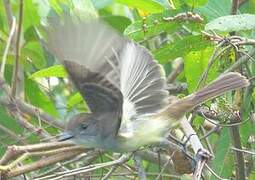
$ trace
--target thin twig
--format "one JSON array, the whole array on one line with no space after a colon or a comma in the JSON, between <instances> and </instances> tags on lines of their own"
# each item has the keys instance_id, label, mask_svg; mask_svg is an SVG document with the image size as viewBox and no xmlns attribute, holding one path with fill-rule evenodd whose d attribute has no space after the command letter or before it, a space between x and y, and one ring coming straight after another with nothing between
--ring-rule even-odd
<instances>
[{"instance_id":1,"label":"thin twig","mask_svg":"<svg viewBox=\"0 0 255 180\"><path fill-rule=\"evenodd\" d=\"M63 160L67 160L65 159L71 158L81 153L80 151L73 151L69 152L62 153L48 157L40 159L42 160L37 161L34 163L28 165L24 165L16 168L7 173L7 176L10 177L14 177L24 173L28 172L45 167L60 161Z\"/></svg>"},{"instance_id":2,"label":"thin twig","mask_svg":"<svg viewBox=\"0 0 255 180\"><path fill-rule=\"evenodd\" d=\"M231 147L232 150L238 151L243 153L252 154L250 155L255 155L255 152L250 151L242 149L234 148L236 147Z\"/></svg>"},{"instance_id":3,"label":"thin twig","mask_svg":"<svg viewBox=\"0 0 255 180\"><path fill-rule=\"evenodd\" d=\"M217 179L222 180L229 180L221 177L217 174L209 167L207 163L206 162L205 166Z\"/></svg>"},{"instance_id":4,"label":"thin twig","mask_svg":"<svg viewBox=\"0 0 255 180\"><path fill-rule=\"evenodd\" d=\"M238 9L239 5L239 0L232 0L232 6L231 11L231 15L233 15L237 14Z\"/></svg>"},{"instance_id":5,"label":"thin twig","mask_svg":"<svg viewBox=\"0 0 255 180\"><path fill-rule=\"evenodd\" d=\"M180 123L181 127L183 130L187 138L188 137L189 137L189 141L191 145L193 150L194 150L195 154L199 152L201 149L205 149L204 148L199 138L196 134L196 133L190 124L186 117L183 117ZM188 117L191 118L191 117L192 116Z\"/></svg>"},{"instance_id":6,"label":"thin twig","mask_svg":"<svg viewBox=\"0 0 255 180\"><path fill-rule=\"evenodd\" d=\"M10 0L4 0L3 3L4 1L4 5L5 9L8 22L9 29L11 29L13 18L14 17L11 9Z\"/></svg>"},{"instance_id":7,"label":"thin twig","mask_svg":"<svg viewBox=\"0 0 255 180\"><path fill-rule=\"evenodd\" d=\"M148 179L146 178L146 174L144 168L142 164L142 160L140 156L138 154L134 153L134 157L133 159L135 164L136 170L137 170L139 179L144 180Z\"/></svg>"},{"instance_id":8,"label":"thin twig","mask_svg":"<svg viewBox=\"0 0 255 180\"><path fill-rule=\"evenodd\" d=\"M2 60L1 69L1 73L3 77L4 75L4 73L6 61L10 46L11 46L11 42L12 42L15 31L16 24L16 20L14 16L13 18L11 28L7 41L6 47L5 48Z\"/></svg>"},{"instance_id":9,"label":"thin twig","mask_svg":"<svg viewBox=\"0 0 255 180\"><path fill-rule=\"evenodd\" d=\"M237 69L243 64L247 62L249 60L253 58L254 55L255 57L255 48L252 48L248 53L242 56L237 60L236 61L235 63L226 70L223 72L226 73L231 72Z\"/></svg>"},{"instance_id":10,"label":"thin twig","mask_svg":"<svg viewBox=\"0 0 255 180\"><path fill-rule=\"evenodd\" d=\"M20 43L21 33L23 18L23 0L20 0L19 13L19 21L17 29L16 43L15 56L15 63L13 76L13 80L11 93L11 97L13 97L14 98L16 94L16 90L18 85L18 81L19 79L18 75L20 67L19 68L20 64L19 60L20 54Z\"/></svg>"},{"instance_id":11,"label":"thin twig","mask_svg":"<svg viewBox=\"0 0 255 180\"><path fill-rule=\"evenodd\" d=\"M112 166L110 170L108 172L101 180L105 180L109 179L109 178L118 167L119 166Z\"/></svg>"},{"instance_id":12,"label":"thin twig","mask_svg":"<svg viewBox=\"0 0 255 180\"><path fill-rule=\"evenodd\" d=\"M109 162L97 164L91 165L84 167L71 170L63 172L56 173L52 175L47 176L40 178L36 179L38 180L42 180L46 179L57 180L65 178L79 174L90 172L101 168L108 167L121 164L124 163L130 159L130 154L123 154L119 159Z\"/></svg>"},{"instance_id":13,"label":"thin twig","mask_svg":"<svg viewBox=\"0 0 255 180\"><path fill-rule=\"evenodd\" d=\"M20 144L27 144L27 142L17 135L12 131L5 127L0 124L0 129L10 136L12 138L20 142L22 143Z\"/></svg>"},{"instance_id":14,"label":"thin twig","mask_svg":"<svg viewBox=\"0 0 255 180\"><path fill-rule=\"evenodd\" d=\"M245 170L245 165L243 153L238 151L235 151L236 165L236 178L239 180L245 179L246 175ZM238 149L242 149L241 138L240 131L239 133L239 128L238 126L234 126L230 128L231 136L232 143L234 147ZM234 119L230 119L230 122L234 123L237 121Z\"/></svg>"},{"instance_id":15,"label":"thin twig","mask_svg":"<svg viewBox=\"0 0 255 180\"><path fill-rule=\"evenodd\" d=\"M167 83L173 83L176 78L182 71L184 67L183 58L179 57L180 58L176 58L172 63L173 68L172 72L168 75L167 79Z\"/></svg>"}]
</instances>

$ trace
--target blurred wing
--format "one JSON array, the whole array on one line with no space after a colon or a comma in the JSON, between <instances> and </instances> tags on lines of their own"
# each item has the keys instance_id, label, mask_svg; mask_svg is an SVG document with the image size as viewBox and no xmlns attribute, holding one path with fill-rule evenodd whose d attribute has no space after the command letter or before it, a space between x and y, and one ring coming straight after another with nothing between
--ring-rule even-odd
<instances>
[{"instance_id":1,"label":"blurred wing","mask_svg":"<svg viewBox=\"0 0 255 180\"><path fill-rule=\"evenodd\" d=\"M161 66L154 60L149 52L144 48L134 43L131 42L126 44L126 45L120 56L121 61L120 64L120 87L123 97L123 110L121 127L119 131L121 135L127 136L132 135L133 128L131 120L138 120L144 116L158 112L160 110L166 106L168 101L168 92L166 89L166 82L164 72Z\"/></svg>"},{"instance_id":2,"label":"blurred wing","mask_svg":"<svg viewBox=\"0 0 255 180\"><path fill-rule=\"evenodd\" d=\"M74 20L69 17L64 19L64 22L59 21L55 21L48 33L48 46L50 50L61 62L65 67L75 85L86 101L91 111L95 113L99 112L112 110L121 107L122 101L121 93L119 90L119 81L118 56L125 42L117 33L112 31L108 26L96 20L84 22L79 22L75 23Z\"/></svg>"},{"instance_id":3,"label":"blurred wing","mask_svg":"<svg viewBox=\"0 0 255 180\"><path fill-rule=\"evenodd\" d=\"M105 24L96 20L84 22L79 22L75 23L75 21L69 17L70 18L65 18L63 22L58 20L51 24L51 28L48 32L48 48L61 62L65 67L71 79L87 103L91 111L96 114L105 113L110 114L112 118L106 118L101 121L100 127L102 127L102 134L108 134L106 126L111 127L110 129L112 134L117 133L121 122L122 100L122 95L119 89L119 75L118 57L125 43L124 37L123 39L118 34Z\"/></svg>"}]
</instances>

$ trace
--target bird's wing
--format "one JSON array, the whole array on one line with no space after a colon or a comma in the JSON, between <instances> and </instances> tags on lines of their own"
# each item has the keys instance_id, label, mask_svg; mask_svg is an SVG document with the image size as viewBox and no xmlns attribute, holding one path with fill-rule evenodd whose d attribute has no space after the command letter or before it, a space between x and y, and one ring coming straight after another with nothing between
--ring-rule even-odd
<instances>
[{"instance_id":1,"label":"bird's wing","mask_svg":"<svg viewBox=\"0 0 255 180\"><path fill-rule=\"evenodd\" d=\"M142 119L142 117L150 114L154 114L165 107L168 101L168 92L166 89L166 83L164 71L162 67L154 60L149 52L144 48L132 42L128 42L125 46L120 56L120 87L123 97L123 106L122 121L119 133L125 136L132 135L133 129L132 125L132 121Z\"/></svg>"},{"instance_id":2,"label":"bird's wing","mask_svg":"<svg viewBox=\"0 0 255 180\"><path fill-rule=\"evenodd\" d=\"M103 23L97 20L77 21L69 17L65 17L63 21L59 19L50 24L48 31L48 40L47 47L65 67L71 79L87 103L92 113L96 114L110 112L113 117L109 118L109 123L106 119L102 124L111 124L111 131L118 131L121 119L122 103L122 95L119 89L119 74L118 57L126 41L109 27Z\"/></svg>"},{"instance_id":3,"label":"bird's wing","mask_svg":"<svg viewBox=\"0 0 255 180\"><path fill-rule=\"evenodd\" d=\"M87 22L82 22L74 23L74 21L67 18L64 22L64 26L60 21L54 23L49 33L49 41L48 46L51 51L65 66L72 80L85 99L93 113L100 113L112 111L119 117L123 117L117 121L111 118L108 122L102 122L102 124L112 124L116 130L121 126L119 132L123 134L132 132L132 128L129 127L131 121L136 120L143 116L155 113L160 110L166 105L168 98L168 93L166 89L166 82L162 67L154 60L149 52L144 48L132 42L128 41L102 22L95 20Z\"/></svg>"},{"instance_id":4,"label":"bird's wing","mask_svg":"<svg viewBox=\"0 0 255 180\"><path fill-rule=\"evenodd\" d=\"M55 21L51 25L48 31L48 48L60 61L65 67L76 87L85 99L90 109L93 113L107 111L117 104L112 102L119 101L121 98L121 94L119 90L119 83L118 54L122 48L125 42L117 33L112 31L108 26L96 20L80 21L76 22L70 18L64 18L64 22L61 22L61 20Z\"/></svg>"}]
</instances>

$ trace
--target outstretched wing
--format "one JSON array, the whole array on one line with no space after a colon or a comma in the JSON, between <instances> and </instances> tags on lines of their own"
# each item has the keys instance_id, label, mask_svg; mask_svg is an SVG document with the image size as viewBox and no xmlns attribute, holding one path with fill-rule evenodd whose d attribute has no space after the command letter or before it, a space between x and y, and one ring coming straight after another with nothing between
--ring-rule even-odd
<instances>
[{"instance_id":1,"label":"outstretched wing","mask_svg":"<svg viewBox=\"0 0 255 180\"><path fill-rule=\"evenodd\" d=\"M166 83L164 71L160 65L154 60L149 52L144 48L134 43L130 42L125 45L125 46L121 54L120 59L120 88L123 95L123 110L121 127L119 133L125 136L131 136L134 129L132 121L141 119L144 116L155 113L165 107L168 102L168 92L166 89Z\"/></svg>"},{"instance_id":2,"label":"outstretched wing","mask_svg":"<svg viewBox=\"0 0 255 180\"><path fill-rule=\"evenodd\" d=\"M117 132L119 128L119 133L123 135L132 133L133 129L132 125L132 121L137 120L144 116L155 113L163 108L167 104L168 94L166 90L166 83L164 73L161 67L152 57L148 51L144 48L119 36L119 34L114 31L103 23L96 20L85 22L74 23L74 21L66 18L63 26L60 21L53 24L53 28L49 32L49 48L65 66L71 78L78 89L85 99L88 105L93 113L113 112L116 118L107 119L101 124L107 126L110 124L113 128L104 128L106 129Z\"/></svg>"},{"instance_id":3,"label":"outstretched wing","mask_svg":"<svg viewBox=\"0 0 255 180\"><path fill-rule=\"evenodd\" d=\"M122 96L119 87L119 74L118 57L126 41L105 24L96 20L92 20L83 22L79 21L75 22L75 20L67 17L62 21L59 19L53 23L48 31L48 48L60 61L65 67L71 79L87 103L90 109L94 113L103 113L105 112L110 113L114 116L113 119L105 120L101 123L103 128L108 129L117 133L121 119L122 103ZM107 128L102 125L111 126L110 128Z\"/></svg>"}]
</instances>

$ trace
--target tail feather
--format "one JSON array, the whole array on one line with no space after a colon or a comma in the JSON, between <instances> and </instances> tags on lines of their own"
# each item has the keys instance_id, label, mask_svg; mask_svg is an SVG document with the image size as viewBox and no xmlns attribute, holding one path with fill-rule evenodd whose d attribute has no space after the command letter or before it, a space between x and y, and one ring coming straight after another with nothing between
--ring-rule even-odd
<instances>
[{"instance_id":1,"label":"tail feather","mask_svg":"<svg viewBox=\"0 0 255 180\"><path fill-rule=\"evenodd\" d=\"M195 107L199 105L204 102L219 96L228 91L235 90L245 87L249 86L249 82L247 78L238 73L231 72L221 76L207 86L188 96L169 105L166 111L165 111L168 115L177 120L178 119L182 117L185 113L190 111Z\"/></svg>"}]
</instances>

